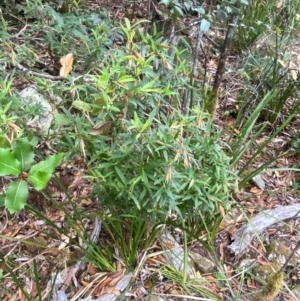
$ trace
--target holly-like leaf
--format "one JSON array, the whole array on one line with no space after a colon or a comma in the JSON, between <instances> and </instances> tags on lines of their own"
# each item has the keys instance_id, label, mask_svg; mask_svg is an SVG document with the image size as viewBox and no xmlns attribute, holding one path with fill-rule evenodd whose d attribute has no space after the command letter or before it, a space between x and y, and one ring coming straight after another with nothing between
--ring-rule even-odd
<instances>
[{"instance_id":1,"label":"holly-like leaf","mask_svg":"<svg viewBox=\"0 0 300 301\"><path fill-rule=\"evenodd\" d=\"M29 173L29 177L34 171L40 171L48 173L53 173L55 169L61 162L64 154L62 153L54 155L48 157L44 160L32 166Z\"/></svg>"},{"instance_id":2,"label":"holly-like leaf","mask_svg":"<svg viewBox=\"0 0 300 301\"><path fill-rule=\"evenodd\" d=\"M21 167L22 171L28 170L31 166L34 160L34 156L33 145L25 138L26 139L21 139L15 142L12 146L12 148L14 152L14 154L17 159L21 164Z\"/></svg>"},{"instance_id":3,"label":"holly-like leaf","mask_svg":"<svg viewBox=\"0 0 300 301\"><path fill-rule=\"evenodd\" d=\"M71 71L72 70L73 62L73 55L74 54L70 53L65 56L61 57L60 62L60 63L62 66L60 69L60 76L65 77L67 77Z\"/></svg>"},{"instance_id":4,"label":"holly-like leaf","mask_svg":"<svg viewBox=\"0 0 300 301\"><path fill-rule=\"evenodd\" d=\"M21 179L15 181L10 184L6 191L5 204L6 208L8 209L11 214L19 211L25 207L28 194L28 186L27 182Z\"/></svg>"},{"instance_id":5,"label":"holly-like leaf","mask_svg":"<svg viewBox=\"0 0 300 301\"><path fill-rule=\"evenodd\" d=\"M8 149L0 148L0 176L14 175L16 176L20 174L21 170L21 164L15 157L12 152Z\"/></svg>"},{"instance_id":6,"label":"holly-like leaf","mask_svg":"<svg viewBox=\"0 0 300 301\"><path fill-rule=\"evenodd\" d=\"M48 172L42 171L33 171L32 173L31 171L28 177L28 180L31 181L34 186L35 189L37 190L41 190L45 188L52 175L53 174Z\"/></svg>"}]
</instances>

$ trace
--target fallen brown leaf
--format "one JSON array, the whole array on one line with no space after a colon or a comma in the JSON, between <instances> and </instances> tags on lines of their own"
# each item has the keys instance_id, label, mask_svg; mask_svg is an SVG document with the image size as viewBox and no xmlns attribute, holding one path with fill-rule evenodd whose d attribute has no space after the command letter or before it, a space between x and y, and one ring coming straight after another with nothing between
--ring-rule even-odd
<instances>
[{"instance_id":1,"label":"fallen brown leaf","mask_svg":"<svg viewBox=\"0 0 300 301\"><path fill-rule=\"evenodd\" d=\"M90 135L95 135L93 136L101 135L105 135L109 134L110 128L111 130L112 122L113 121L109 121L107 122L102 123L98 125L96 125L94 126L92 132L91 130Z\"/></svg>"},{"instance_id":2,"label":"fallen brown leaf","mask_svg":"<svg viewBox=\"0 0 300 301\"><path fill-rule=\"evenodd\" d=\"M90 275L94 275L98 272L97 268L90 264L89 264L87 269L87 273Z\"/></svg>"},{"instance_id":3,"label":"fallen brown leaf","mask_svg":"<svg viewBox=\"0 0 300 301\"><path fill-rule=\"evenodd\" d=\"M73 62L73 55L74 54L70 53L65 56L61 57L60 62L60 63L62 66L60 69L60 76L65 77L67 77L71 71L72 70Z\"/></svg>"},{"instance_id":4,"label":"fallen brown leaf","mask_svg":"<svg viewBox=\"0 0 300 301\"><path fill-rule=\"evenodd\" d=\"M120 280L123 276L124 275L121 275L113 279L112 280L109 284L110 287L115 286Z\"/></svg>"}]
</instances>

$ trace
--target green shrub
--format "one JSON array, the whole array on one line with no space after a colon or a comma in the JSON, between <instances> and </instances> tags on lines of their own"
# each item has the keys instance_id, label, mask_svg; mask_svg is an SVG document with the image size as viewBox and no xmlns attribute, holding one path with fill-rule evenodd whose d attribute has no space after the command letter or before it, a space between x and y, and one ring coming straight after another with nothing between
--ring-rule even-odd
<instances>
[{"instance_id":1,"label":"green shrub","mask_svg":"<svg viewBox=\"0 0 300 301\"><path fill-rule=\"evenodd\" d=\"M88 82L73 83L66 87L61 86L67 93L72 90L72 94L77 96L72 103L72 107L77 110L72 114L63 107L63 113L57 116L55 125L59 139L56 140L62 151L66 152L71 156L78 154L79 144L83 145L90 163L98 159L96 150L105 147L105 141L109 140L110 130L103 130L107 124L113 130L121 126L120 119L133 118L135 111L140 117L158 107L161 112L167 113L181 108L183 96L189 87L189 70L184 60L180 59L181 52L176 51L175 57L179 65L174 65L168 54L168 45L160 35L152 36L144 34L138 27L142 22L131 25L127 19L122 29L127 39L126 45L110 49L110 55L104 56L100 67L94 70L94 74L87 76Z\"/></svg>"},{"instance_id":2,"label":"green shrub","mask_svg":"<svg viewBox=\"0 0 300 301\"><path fill-rule=\"evenodd\" d=\"M211 133L211 124L207 115L198 110L193 111L189 118L175 112L167 117L162 114L158 115L158 110L153 110L148 119L136 116L130 120L124 120L124 130L115 134L112 138L112 143L104 149L98 150L98 162L91 170L94 182L94 187L99 196L100 202L103 207L108 208L114 212L129 212L134 208L138 208L143 216L151 223L164 222L169 213L176 213L181 220L194 218L199 224L199 228L205 224L213 222L220 206L228 209L231 192L234 186L235 177L231 174L228 159L218 143L219 135Z\"/></svg>"},{"instance_id":3,"label":"green shrub","mask_svg":"<svg viewBox=\"0 0 300 301\"><path fill-rule=\"evenodd\" d=\"M117 40L123 41L123 36L121 30L115 27L112 27L113 23L109 18L107 13L105 11L100 13L92 13L86 10L80 10L76 11L71 14L60 14L50 7L47 7L49 22L49 26L44 37L44 40L48 48L50 54L59 61L59 58L72 51L76 61L76 71L82 72L99 65L108 49Z\"/></svg>"},{"instance_id":4,"label":"green shrub","mask_svg":"<svg viewBox=\"0 0 300 301\"><path fill-rule=\"evenodd\" d=\"M189 87L189 68L180 57L181 53L175 49L175 59L169 57L167 43L158 35L153 37L146 35L138 28L143 21L132 25L126 19L122 29L126 38L126 45L110 50L110 56L105 56L99 69L94 74L89 76L89 85L84 84L75 86L81 99L73 101L73 108L83 113L75 115L64 109L56 120L60 134L58 143L62 151L72 150L74 156L80 147L87 159L95 191L99 196L101 205L118 215L126 213L130 214L132 209L138 209L149 223L165 222L168 213L176 212L181 221L191 218L199 224L199 228L214 221L220 206L228 208L230 196L234 185L235 177L231 173L228 159L218 143L219 135L212 131L212 125L208 115L206 115L199 109L192 110L190 116L184 117L180 112L183 96Z\"/></svg>"}]
</instances>

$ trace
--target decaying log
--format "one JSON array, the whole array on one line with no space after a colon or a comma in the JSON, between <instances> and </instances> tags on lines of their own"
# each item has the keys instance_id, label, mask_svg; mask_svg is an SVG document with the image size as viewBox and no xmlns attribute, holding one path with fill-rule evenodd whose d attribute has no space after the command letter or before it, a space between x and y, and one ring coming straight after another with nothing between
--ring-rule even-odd
<instances>
[{"instance_id":1,"label":"decaying log","mask_svg":"<svg viewBox=\"0 0 300 301\"><path fill-rule=\"evenodd\" d=\"M229 250L237 255L242 253L249 245L254 237L255 237L262 233L265 229L274 224L291 218L300 217L300 204L292 204L294 205L283 206L279 206L274 209L264 211L260 213L251 220L244 226L233 234L232 238L235 239L233 243L227 247Z\"/></svg>"}]
</instances>

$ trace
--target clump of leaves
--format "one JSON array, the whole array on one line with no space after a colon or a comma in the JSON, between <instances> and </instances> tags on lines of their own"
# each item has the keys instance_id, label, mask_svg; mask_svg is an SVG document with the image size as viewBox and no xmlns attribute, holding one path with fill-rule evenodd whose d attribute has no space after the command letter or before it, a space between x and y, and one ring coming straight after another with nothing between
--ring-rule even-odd
<instances>
[{"instance_id":1,"label":"clump of leaves","mask_svg":"<svg viewBox=\"0 0 300 301\"><path fill-rule=\"evenodd\" d=\"M48 6L47 10L50 17L50 28L47 28L46 35L44 36L44 40L52 57L56 59L64 55L72 50L76 58L76 62L78 67L78 71L86 70L97 66L103 59L104 55L108 48L113 46L113 43L117 40L123 40L123 35L121 29L112 27L113 23L109 18L109 14L104 12L100 13L92 13L87 10L79 10L69 14L61 14Z\"/></svg>"},{"instance_id":2,"label":"clump of leaves","mask_svg":"<svg viewBox=\"0 0 300 301\"><path fill-rule=\"evenodd\" d=\"M34 164L34 145L26 138L21 138L16 141L10 146L5 142L5 137L3 134L2 136L0 148L0 176L13 176L18 177L9 184L4 194L0 196L0 205L5 206L11 214L19 211L25 207L29 191L28 181L31 182L36 190L41 190L45 188L55 169L61 162L63 157L63 153L50 156L44 160Z\"/></svg>"},{"instance_id":3,"label":"clump of leaves","mask_svg":"<svg viewBox=\"0 0 300 301\"><path fill-rule=\"evenodd\" d=\"M220 206L228 208L232 190L234 186L235 177L230 171L228 158L222 150L218 142L219 136L211 131L211 124L207 115L197 109L188 118L175 111L171 115L166 116L160 112L160 116L157 115L158 110L153 110L148 118L140 117L135 113L132 120L123 120L124 126L123 132L116 133L112 139L113 143L104 149L98 150L98 165L91 168L94 180L94 186L100 198L101 205L113 211L124 212L130 212L131 208L138 208L141 214L149 223L164 222L168 213L176 213L181 222L186 219L193 219L200 228L214 221Z\"/></svg>"},{"instance_id":4,"label":"clump of leaves","mask_svg":"<svg viewBox=\"0 0 300 301\"><path fill-rule=\"evenodd\" d=\"M190 88L188 63L180 58L181 52L176 50L175 56L177 64L173 64L173 59L168 54L168 45L159 34L152 36L146 34L139 28L144 21L140 21L132 25L126 18L121 30L128 39L126 45L111 49L101 62L101 67L94 71L94 74L88 75L89 84L73 85L72 88L76 91L75 95L80 95L72 103L73 108L82 112L76 116L62 107L63 113L57 116L55 124L56 128L61 135L57 143L69 155L76 155L81 147L87 158L93 161L98 159L97 150L103 147L103 140L109 139L109 133L115 126L120 118L127 119L133 117L135 111L139 116L148 113L157 107L166 112L172 108L182 107L182 100L186 91ZM61 89L71 89L65 86ZM76 124L76 132L73 131Z\"/></svg>"}]
</instances>

